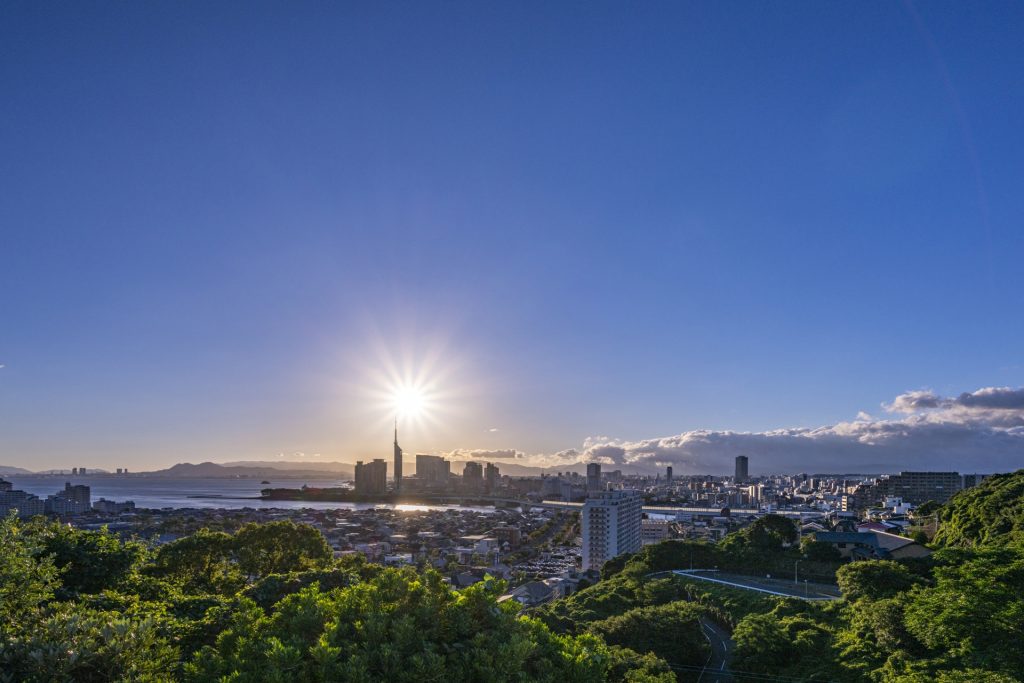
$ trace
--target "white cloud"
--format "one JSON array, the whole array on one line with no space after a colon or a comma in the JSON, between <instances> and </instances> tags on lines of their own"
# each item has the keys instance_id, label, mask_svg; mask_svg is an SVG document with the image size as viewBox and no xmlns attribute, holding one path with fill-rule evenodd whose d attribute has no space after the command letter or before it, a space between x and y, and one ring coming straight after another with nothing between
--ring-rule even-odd
<instances>
[{"instance_id":1,"label":"white cloud","mask_svg":"<svg viewBox=\"0 0 1024 683\"><path fill-rule=\"evenodd\" d=\"M793 428L759 432L695 430L672 436L630 441L619 440L603 436L586 438L582 450L571 449L552 454L522 455L525 463L552 466L595 461L622 469L647 471L672 463L677 472L722 473L731 471L735 455L744 454L751 458L751 472L800 472L869 473L907 470L956 470L962 472L986 472L1009 471L1024 467L1024 388L984 388L952 398L924 390L904 393L883 407L900 417L876 420L862 410L853 421L813 428Z\"/></svg>"}]
</instances>

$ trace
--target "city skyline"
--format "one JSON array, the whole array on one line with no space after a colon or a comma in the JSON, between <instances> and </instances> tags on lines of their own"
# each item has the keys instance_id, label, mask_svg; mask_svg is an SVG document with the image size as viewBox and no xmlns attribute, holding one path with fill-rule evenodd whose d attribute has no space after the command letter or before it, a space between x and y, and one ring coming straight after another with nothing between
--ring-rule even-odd
<instances>
[{"instance_id":1,"label":"city skyline","mask_svg":"<svg viewBox=\"0 0 1024 683\"><path fill-rule=\"evenodd\" d=\"M180 462L257 460L394 461L388 443L397 395L411 412L398 423L406 451L545 467L595 461L614 466L728 474L737 454L749 455L751 474L813 470L1015 470L1024 462L1024 268L1024 198L1018 188L1024 154L1024 95L1019 86L1022 7L894 4L850 7L804 3L739 13L724 4L573 7L566 5L407 7L301 5L284 15L271 5L42 7L16 2L0 8L0 81L6 98L0 206L0 464L37 470L77 466L154 470Z\"/></svg>"}]
</instances>

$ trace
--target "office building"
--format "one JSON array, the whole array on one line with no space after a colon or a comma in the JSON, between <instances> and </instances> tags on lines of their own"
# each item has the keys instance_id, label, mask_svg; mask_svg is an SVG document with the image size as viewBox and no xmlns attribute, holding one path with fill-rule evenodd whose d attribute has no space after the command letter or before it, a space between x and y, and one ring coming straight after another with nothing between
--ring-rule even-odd
<instances>
[{"instance_id":1,"label":"office building","mask_svg":"<svg viewBox=\"0 0 1024 683\"><path fill-rule=\"evenodd\" d=\"M601 482L601 465L598 463L591 463L587 465L587 494L598 492L602 489Z\"/></svg>"},{"instance_id":2,"label":"office building","mask_svg":"<svg viewBox=\"0 0 1024 683\"><path fill-rule=\"evenodd\" d=\"M666 472L666 480L667 484L673 484L673 470L672 466L668 466Z\"/></svg>"},{"instance_id":3,"label":"office building","mask_svg":"<svg viewBox=\"0 0 1024 683\"><path fill-rule=\"evenodd\" d=\"M393 446L394 450L394 459L393 463L394 471L394 489L396 492L401 491L402 487L403 471L402 462L403 456L403 452L397 440L397 420L396 418L394 433L394 442Z\"/></svg>"},{"instance_id":4,"label":"office building","mask_svg":"<svg viewBox=\"0 0 1024 683\"><path fill-rule=\"evenodd\" d=\"M583 540L582 557L584 570L599 569L607 561L621 554L640 550L642 543L642 500L639 492L632 490L618 490L614 491L600 491L590 494L583 505L581 526Z\"/></svg>"},{"instance_id":5,"label":"office building","mask_svg":"<svg viewBox=\"0 0 1024 683\"><path fill-rule=\"evenodd\" d=\"M368 464L358 460L355 466L355 490L357 494L372 495L385 493L386 489L387 471L386 461L382 459L375 459Z\"/></svg>"},{"instance_id":6,"label":"office building","mask_svg":"<svg viewBox=\"0 0 1024 683\"><path fill-rule=\"evenodd\" d=\"M439 456L416 454L416 475L418 479L423 485L430 486L446 486L448 482L450 473L450 462Z\"/></svg>"},{"instance_id":7,"label":"office building","mask_svg":"<svg viewBox=\"0 0 1024 683\"><path fill-rule=\"evenodd\" d=\"M489 493L495 493L499 487L500 481L500 474L498 466L492 463L487 463L484 469L485 490Z\"/></svg>"},{"instance_id":8,"label":"office building","mask_svg":"<svg viewBox=\"0 0 1024 683\"><path fill-rule=\"evenodd\" d=\"M747 455L740 455L735 458L735 472L734 483L739 484L745 483L749 479L748 466L749 463Z\"/></svg>"}]
</instances>

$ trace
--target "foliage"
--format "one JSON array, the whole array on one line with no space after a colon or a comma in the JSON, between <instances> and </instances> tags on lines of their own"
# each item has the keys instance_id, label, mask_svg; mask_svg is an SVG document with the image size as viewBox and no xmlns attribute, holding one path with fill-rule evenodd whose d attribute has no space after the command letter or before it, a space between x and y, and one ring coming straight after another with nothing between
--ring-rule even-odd
<instances>
[{"instance_id":1,"label":"foliage","mask_svg":"<svg viewBox=\"0 0 1024 683\"><path fill-rule=\"evenodd\" d=\"M41 555L41 544L38 538L28 534L13 512L0 520L0 638L4 637L18 624L28 624L34 622L42 603L52 597L54 590L58 585L58 573L50 558Z\"/></svg>"},{"instance_id":2,"label":"foliage","mask_svg":"<svg viewBox=\"0 0 1024 683\"><path fill-rule=\"evenodd\" d=\"M960 492L938 510L939 529L934 540L938 545L957 546L969 546L1011 542L1024 540L1024 469L1010 474L998 474L987 478L978 485Z\"/></svg>"},{"instance_id":3,"label":"foliage","mask_svg":"<svg viewBox=\"0 0 1024 683\"><path fill-rule=\"evenodd\" d=\"M607 644L597 633L558 634L537 619L522 617L515 602L497 602L506 584L490 579L458 593L447 586L435 571L385 569L359 558L334 559L319 533L310 527L290 524L246 525L233 535L203 530L153 550L104 532L83 531L48 523L22 524L12 516L0 522L0 682L99 681L550 681L668 683L676 679L668 663L654 655ZM679 594L657 582L639 592L643 599L669 599ZM678 617L673 633L684 633L686 619Z\"/></svg>"},{"instance_id":4,"label":"foliage","mask_svg":"<svg viewBox=\"0 0 1024 683\"><path fill-rule=\"evenodd\" d=\"M843 595L852 600L864 597L875 599L891 597L911 589L919 580L905 567L896 561L885 560L856 562L845 565L837 572L837 581Z\"/></svg>"},{"instance_id":5,"label":"foliage","mask_svg":"<svg viewBox=\"0 0 1024 683\"><path fill-rule=\"evenodd\" d=\"M609 644L622 646L641 653L652 653L674 665L693 666L702 664L708 656L708 646L701 631L699 621L702 611L699 607L687 602L678 601L662 605L635 608L616 616L592 623L589 628L590 632L600 635Z\"/></svg>"},{"instance_id":6,"label":"foliage","mask_svg":"<svg viewBox=\"0 0 1024 683\"><path fill-rule=\"evenodd\" d=\"M63 594L94 593L114 587L126 578L135 566L146 554L146 547L136 541L123 541L105 528L99 531L80 530L55 521L49 522L39 521L33 523L32 535L41 542L37 552L41 556L49 556L54 564L62 573L62 590Z\"/></svg>"}]
</instances>

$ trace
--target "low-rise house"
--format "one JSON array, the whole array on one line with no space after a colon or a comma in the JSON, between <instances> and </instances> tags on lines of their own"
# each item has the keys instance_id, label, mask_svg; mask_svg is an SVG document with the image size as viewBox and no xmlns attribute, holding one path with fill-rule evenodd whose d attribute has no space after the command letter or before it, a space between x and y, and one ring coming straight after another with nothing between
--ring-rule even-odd
<instances>
[{"instance_id":1,"label":"low-rise house","mask_svg":"<svg viewBox=\"0 0 1024 683\"><path fill-rule=\"evenodd\" d=\"M932 550L906 537L879 531L854 531L852 532L822 532L815 535L815 540L831 544L839 551L842 557L856 560L863 559L898 559L930 556Z\"/></svg>"}]
</instances>

